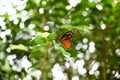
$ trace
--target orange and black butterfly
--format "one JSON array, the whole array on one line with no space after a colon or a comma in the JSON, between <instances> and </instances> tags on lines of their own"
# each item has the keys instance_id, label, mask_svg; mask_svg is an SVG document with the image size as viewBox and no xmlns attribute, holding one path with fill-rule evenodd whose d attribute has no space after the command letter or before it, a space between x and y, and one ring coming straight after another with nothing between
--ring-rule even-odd
<instances>
[{"instance_id":1,"label":"orange and black butterfly","mask_svg":"<svg viewBox=\"0 0 120 80\"><path fill-rule=\"evenodd\" d=\"M72 43L72 39L75 33L75 31L73 30L69 30L71 31L66 32L61 38L60 40L63 47L67 49L71 47Z\"/></svg>"}]
</instances>

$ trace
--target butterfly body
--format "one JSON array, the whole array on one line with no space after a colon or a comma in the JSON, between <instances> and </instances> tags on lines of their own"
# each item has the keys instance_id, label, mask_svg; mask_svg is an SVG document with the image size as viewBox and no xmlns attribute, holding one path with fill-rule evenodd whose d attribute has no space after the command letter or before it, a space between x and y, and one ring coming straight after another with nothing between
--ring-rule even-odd
<instances>
[{"instance_id":1,"label":"butterfly body","mask_svg":"<svg viewBox=\"0 0 120 80\"><path fill-rule=\"evenodd\" d=\"M62 39L60 39L63 47L67 49L71 47L72 43L72 39L75 33L75 31L73 30L71 30L67 32L60 38Z\"/></svg>"}]
</instances>

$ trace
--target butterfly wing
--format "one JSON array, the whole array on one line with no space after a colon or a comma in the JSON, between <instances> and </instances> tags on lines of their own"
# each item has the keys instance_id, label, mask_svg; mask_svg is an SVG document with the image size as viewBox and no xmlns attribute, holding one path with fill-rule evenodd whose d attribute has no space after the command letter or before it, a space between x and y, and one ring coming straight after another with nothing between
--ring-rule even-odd
<instances>
[{"instance_id":1,"label":"butterfly wing","mask_svg":"<svg viewBox=\"0 0 120 80\"><path fill-rule=\"evenodd\" d=\"M62 42L62 46L67 49L68 48L70 48L72 44L71 40L67 39L63 39Z\"/></svg>"},{"instance_id":2,"label":"butterfly wing","mask_svg":"<svg viewBox=\"0 0 120 80\"><path fill-rule=\"evenodd\" d=\"M67 49L68 48L70 48L72 44L72 39L74 35L75 32L72 30L67 32L62 36L61 40L62 46Z\"/></svg>"}]
</instances>

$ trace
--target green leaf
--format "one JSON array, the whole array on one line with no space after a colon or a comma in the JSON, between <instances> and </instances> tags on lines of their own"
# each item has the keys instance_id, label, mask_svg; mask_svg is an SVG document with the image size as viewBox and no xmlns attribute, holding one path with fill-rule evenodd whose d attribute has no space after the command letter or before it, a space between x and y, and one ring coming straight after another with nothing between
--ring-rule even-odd
<instances>
[{"instance_id":1,"label":"green leaf","mask_svg":"<svg viewBox=\"0 0 120 80\"><path fill-rule=\"evenodd\" d=\"M64 25L63 25L59 28L64 29L73 29L73 26L68 24Z\"/></svg>"},{"instance_id":2,"label":"green leaf","mask_svg":"<svg viewBox=\"0 0 120 80\"><path fill-rule=\"evenodd\" d=\"M41 37L46 38L48 37L50 33L46 32L42 32L44 33L40 33Z\"/></svg>"},{"instance_id":3,"label":"green leaf","mask_svg":"<svg viewBox=\"0 0 120 80\"><path fill-rule=\"evenodd\" d=\"M85 33L91 33L87 26L83 25L78 25L80 26L76 26L75 29L81 32L81 31Z\"/></svg>"},{"instance_id":4,"label":"green leaf","mask_svg":"<svg viewBox=\"0 0 120 80\"><path fill-rule=\"evenodd\" d=\"M11 50L15 50L16 49L20 50L27 51L27 47L26 47L22 44L18 44L20 45L13 45L11 46Z\"/></svg>"},{"instance_id":5,"label":"green leaf","mask_svg":"<svg viewBox=\"0 0 120 80\"><path fill-rule=\"evenodd\" d=\"M47 52L49 47L51 46L47 45L43 45L41 46L34 46L31 50L31 52L30 57L34 58L39 59L48 53L49 52Z\"/></svg>"},{"instance_id":6,"label":"green leaf","mask_svg":"<svg viewBox=\"0 0 120 80\"><path fill-rule=\"evenodd\" d=\"M46 43L46 42L45 38L44 38L40 36L36 36L34 40L32 41L36 44L42 44Z\"/></svg>"},{"instance_id":7,"label":"green leaf","mask_svg":"<svg viewBox=\"0 0 120 80\"><path fill-rule=\"evenodd\" d=\"M55 40L57 36L56 33L52 33L50 34L49 34L48 38L51 40Z\"/></svg>"},{"instance_id":8,"label":"green leaf","mask_svg":"<svg viewBox=\"0 0 120 80\"><path fill-rule=\"evenodd\" d=\"M65 50L63 47L60 47L60 51L61 51L63 56L68 57L70 57L72 55L66 51Z\"/></svg>"},{"instance_id":9,"label":"green leaf","mask_svg":"<svg viewBox=\"0 0 120 80\"><path fill-rule=\"evenodd\" d=\"M33 47L33 49L31 51L30 57L33 57L38 59L42 57L43 57L44 53L41 49L43 48L37 46L35 47Z\"/></svg>"}]
</instances>

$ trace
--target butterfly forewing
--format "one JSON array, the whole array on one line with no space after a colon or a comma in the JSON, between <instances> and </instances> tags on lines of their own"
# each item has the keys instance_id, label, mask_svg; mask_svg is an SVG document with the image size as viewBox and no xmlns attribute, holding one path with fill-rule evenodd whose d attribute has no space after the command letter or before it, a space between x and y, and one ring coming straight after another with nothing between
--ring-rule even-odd
<instances>
[{"instance_id":1,"label":"butterfly forewing","mask_svg":"<svg viewBox=\"0 0 120 80\"><path fill-rule=\"evenodd\" d=\"M61 41L63 47L66 48L70 48L72 44L72 39L75 33L75 31L73 30L71 30L67 32L62 36Z\"/></svg>"}]
</instances>

